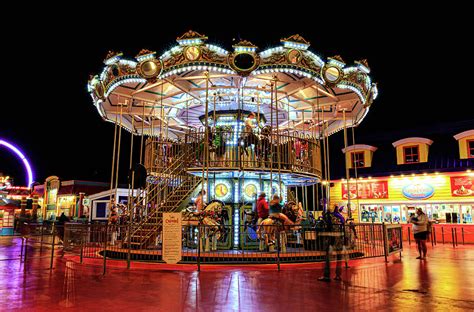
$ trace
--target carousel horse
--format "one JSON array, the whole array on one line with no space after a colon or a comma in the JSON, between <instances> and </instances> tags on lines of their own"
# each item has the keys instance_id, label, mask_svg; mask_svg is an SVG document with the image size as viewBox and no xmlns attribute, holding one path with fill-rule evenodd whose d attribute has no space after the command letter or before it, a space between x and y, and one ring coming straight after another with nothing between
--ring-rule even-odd
<instances>
[{"instance_id":1,"label":"carousel horse","mask_svg":"<svg viewBox=\"0 0 474 312\"><path fill-rule=\"evenodd\" d=\"M213 250L217 250L217 241L225 239L227 235L225 223L228 219L227 211L223 209L224 207L224 203L217 200L213 200L200 212L194 212L191 208L187 208L181 212L182 225L187 226L196 227L200 225L205 225L201 229L200 236L204 243L205 251ZM212 242L212 247L208 246L210 241ZM203 244L201 244L201 248L203 248Z\"/></svg>"},{"instance_id":2,"label":"carousel horse","mask_svg":"<svg viewBox=\"0 0 474 312\"><path fill-rule=\"evenodd\" d=\"M260 247L261 251L263 248L262 244L263 242L271 251L276 243L276 233L284 234L288 230L292 230L300 227L294 227L295 225L299 225L303 219L303 211L301 205L297 205L295 202L291 201L285 204L282 210L283 217L277 218L271 216L262 221L258 227L257 232L259 238L261 242ZM284 235L282 236L283 240L282 245L283 249L286 249L286 236Z\"/></svg>"}]
</instances>

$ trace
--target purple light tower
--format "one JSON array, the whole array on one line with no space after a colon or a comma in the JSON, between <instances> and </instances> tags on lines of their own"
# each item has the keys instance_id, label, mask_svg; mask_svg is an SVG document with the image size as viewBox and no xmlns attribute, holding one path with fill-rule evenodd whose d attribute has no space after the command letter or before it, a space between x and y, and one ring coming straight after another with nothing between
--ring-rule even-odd
<instances>
[{"instance_id":1,"label":"purple light tower","mask_svg":"<svg viewBox=\"0 0 474 312\"><path fill-rule=\"evenodd\" d=\"M33 182L33 173L30 165L27 159L24 155L17 147L10 143L0 138L0 146L4 146L8 148L16 154L19 159L21 159L24 165L27 172L27 178L28 184L26 185L30 188Z\"/></svg>"}]
</instances>

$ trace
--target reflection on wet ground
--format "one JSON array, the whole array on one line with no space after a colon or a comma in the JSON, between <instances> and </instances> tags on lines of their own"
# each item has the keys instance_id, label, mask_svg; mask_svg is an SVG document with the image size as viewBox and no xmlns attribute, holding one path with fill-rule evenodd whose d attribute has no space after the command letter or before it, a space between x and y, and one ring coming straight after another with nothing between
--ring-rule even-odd
<instances>
[{"instance_id":1,"label":"reflection on wet ground","mask_svg":"<svg viewBox=\"0 0 474 312\"><path fill-rule=\"evenodd\" d=\"M404 311L474 311L474 246L456 248L439 245L430 250L426 261L415 260L416 252L413 247L405 250L402 262L396 259L386 265L381 258L360 262L351 262L351 268L342 270L342 281L322 282L316 280L324 273L322 269L282 266L282 271L265 269L260 271L256 266L242 270L236 269L204 270L200 272L111 269L103 276L101 267L78 264L65 258L57 258L54 270L49 271L49 257L42 257L31 249L29 261L24 264L18 260L21 243L20 239L0 238L0 310L45 311L113 311L117 310L150 311L303 311L327 310L332 311L344 310L349 311L385 310Z\"/></svg>"}]
</instances>

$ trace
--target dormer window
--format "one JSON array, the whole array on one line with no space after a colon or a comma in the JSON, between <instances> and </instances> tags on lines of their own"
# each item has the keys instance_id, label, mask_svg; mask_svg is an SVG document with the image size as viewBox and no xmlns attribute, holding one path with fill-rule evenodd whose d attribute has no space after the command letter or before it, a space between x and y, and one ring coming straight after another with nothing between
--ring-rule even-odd
<instances>
[{"instance_id":1,"label":"dormer window","mask_svg":"<svg viewBox=\"0 0 474 312\"><path fill-rule=\"evenodd\" d=\"M474 138L473 140L469 140L467 141L468 153L467 152L468 158L474 158Z\"/></svg>"},{"instance_id":2,"label":"dormer window","mask_svg":"<svg viewBox=\"0 0 474 312\"><path fill-rule=\"evenodd\" d=\"M347 147L342 150L345 155L346 163L347 168L351 169L358 168L367 168L371 167L372 163L373 154L377 149L376 147L368 145L360 144L352 145Z\"/></svg>"},{"instance_id":3,"label":"dormer window","mask_svg":"<svg viewBox=\"0 0 474 312\"><path fill-rule=\"evenodd\" d=\"M353 165L353 168L361 168L365 167L365 165L364 152L362 151L358 152L352 152L351 155L351 161Z\"/></svg>"},{"instance_id":4,"label":"dormer window","mask_svg":"<svg viewBox=\"0 0 474 312\"><path fill-rule=\"evenodd\" d=\"M392 143L396 150L397 162L398 165L420 163L426 163L428 160L429 146L434 142L426 138L416 137L411 137L409 138L402 139Z\"/></svg>"},{"instance_id":5,"label":"dormer window","mask_svg":"<svg viewBox=\"0 0 474 312\"><path fill-rule=\"evenodd\" d=\"M419 161L419 148L417 144L416 146L412 146L404 147L404 160L406 164L413 163L418 163Z\"/></svg>"},{"instance_id":6,"label":"dormer window","mask_svg":"<svg viewBox=\"0 0 474 312\"><path fill-rule=\"evenodd\" d=\"M474 129L472 130L468 130L453 136L458 141L459 147L459 153L460 159L473 159L474 157Z\"/></svg>"}]
</instances>

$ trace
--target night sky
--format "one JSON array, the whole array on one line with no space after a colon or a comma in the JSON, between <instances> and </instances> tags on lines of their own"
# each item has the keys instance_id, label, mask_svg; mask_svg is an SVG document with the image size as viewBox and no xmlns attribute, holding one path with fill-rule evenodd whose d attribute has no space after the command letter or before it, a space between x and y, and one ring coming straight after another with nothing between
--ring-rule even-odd
<instances>
[{"instance_id":1,"label":"night sky","mask_svg":"<svg viewBox=\"0 0 474 312\"><path fill-rule=\"evenodd\" d=\"M126 57L134 57L143 47L161 53L175 44L176 37L191 29L207 35L210 42L232 51L233 38L250 40L261 49L278 45L281 38L298 33L310 42L312 51L324 58L338 54L348 63L367 57L373 80L378 83L379 95L366 119L356 131L357 141L364 141L364 136L385 135L390 141L397 130L420 127L438 129L447 123L470 120L474 123L474 116L468 83L460 83L461 76L468 67L472 48L467 48L467 22L452 21L447 18L448 11L435 15L424 10L401 8L387 8L381 13L373 13L342 7L328 19L320 17L323 13L306 15L303 9L281 10L275 14L262 11L244 17L206 13L189 19L184 13L167 21L161 15L173 16L173 14L160 13L148 23L138 22L139 12L134 9L97 16L88 14L73 16L48 13L31 16L22 15L21 20L10 23L2 20L2 69L4 76L0 114L0 137L15 142L24 151L34 167L35 180L42 182L48 175L58 175L62 180L75 179L109 181L113 136L113 125L102 121L97 112L86 89L89 74L99 74L108 50L123 51ZM25 174L19 162L4 149L0 147L0 172L13 176L17 185L23 184ZM335 136L334 140L342 141L341 137ZM121 164L128 163L125 156Z\"/></svg>"}]
</instances>

